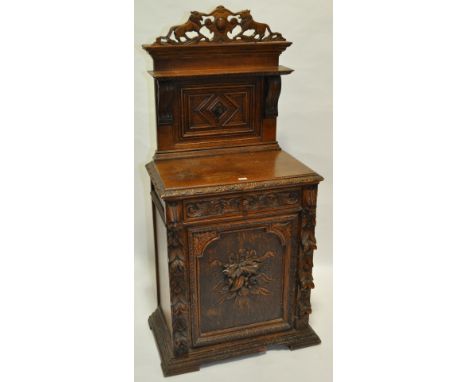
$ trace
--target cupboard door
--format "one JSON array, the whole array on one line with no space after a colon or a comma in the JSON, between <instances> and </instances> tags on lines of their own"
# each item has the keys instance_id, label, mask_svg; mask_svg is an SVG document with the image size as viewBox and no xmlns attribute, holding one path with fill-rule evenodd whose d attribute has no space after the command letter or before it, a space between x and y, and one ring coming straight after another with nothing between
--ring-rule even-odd
<instances>
[{"instance_id":1,"label":"cupboard door","mask_svg":"<svg viewBox=\"0 0 468 382\"><path fill-rule=\"evenodd\" d=\"M190 266L192 330L193 345L197 346L290 329L293 325L294 278L297 259L297 241L298 219L297 214L264 219L255 219L239 221L234 223L192 227L188 229Z\"/></svg>"}]
</instances>

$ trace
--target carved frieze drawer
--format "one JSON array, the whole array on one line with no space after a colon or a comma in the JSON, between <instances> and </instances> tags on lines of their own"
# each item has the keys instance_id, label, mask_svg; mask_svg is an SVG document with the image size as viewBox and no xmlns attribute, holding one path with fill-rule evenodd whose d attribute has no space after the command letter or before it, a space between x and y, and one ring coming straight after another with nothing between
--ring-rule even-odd
<instances>
[{"instance_id":1,"label":"carved frieze drawer","mask_svg":"<svg viewBox=\"0 0 468 382\"><path fill-rule=\"evenodd\" d=\"M299 188L292 189L249 193L231 196L214 197L184 201L184 216L186 220L204 219L204 218L245 215L246 214L287 208L300 207L301 193Z\"/></svg>"}]
</instances>

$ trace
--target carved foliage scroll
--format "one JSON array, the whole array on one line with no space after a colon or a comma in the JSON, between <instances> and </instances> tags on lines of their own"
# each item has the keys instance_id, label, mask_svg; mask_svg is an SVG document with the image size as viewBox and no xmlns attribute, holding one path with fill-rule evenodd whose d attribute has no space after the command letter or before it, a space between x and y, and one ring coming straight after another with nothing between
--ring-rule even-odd
<instances>
[{"instance_id":1,"label":"carved foliage scroll","mask_svg":"<svg viewBox=\"0 0 468 382\"><path fill-rule=\"evenodd\" d=\"M297 311L296 328L302 329L307 327L309 315L312 311L310 301L310 292L314 285L312 274L313 262L313 251L317 248L315 236L316 214L317 185L303 189L303 206L301 236L301 243L299 252L298 269L298 292Z\"/></svg>"},{"instance_id":2,"label":"carved foliage scroll","mask_svg":"<svg viewBox=\"0 0 468 382\"><path fill-rule=\"evenodd\" d=\"M199 218L213 216L221 216L226 214L256 211L273 208L294 206L299 205L300 199L300 194L299 190L288 190L290 191L265 192L248 194L242 197L224 198L226 197L205 199L188 202L185 206L186 216L189 218Z\"/></svg>"},{"instance_id":3,"label":"carved foliage scroll","mask_svg":"<svg viewBox=\"0 0 468 382\"><path fill-rule=\"evenodd\" d=\"M180 220L179 205L168 201L166 214L167 222L168 258L169 266L171 305L173 336L173 351L176 356L180 356L186 354L189 348L188 335L188 299L187 262L184 247L184 229L177 224Z\"/></svg>"},{"instance_id":4,"label":"carved foliage scroll","mask_svg":"<svg viewBox=\"0 0 468 382\"><path fill-rule=\"evenodd\" d=\"M278 103L281 90L281 76L271 76L265 78L265 108L264 113L265 117L274 117L278 116Z\"/></svg>"},{"instance_id":5,"label":"carved foliage scroll","mask_svg":"<svg viewBox=\"0 0 468 382\"><path fill-rule=\"evenodd\" d=\"M187 216L192 218L197 217L210 216L214 216L226 214L234 212L239 212L241 209L241 198L237 197L233 198L215 198L207 200L203 200L186 204L186 212Z\"/></svg>"},{"instance_id":6,"label":"carved foliage scroll","mask_svg":"<svg viewBox=\"0 0 468 382\"><path fill-rule=\"evenodd\" d=\"M263 209L279 207L284 206L292 206L298 204L299 200L299 191L288 191L286 192L271 192L254 194L248 195L243 198L243 206L245 210L250 211L254 211Z\"/></svg>"},{"instance_id":7,"label":"carved foliage scroll","mask_svg":"<svg viewBox=\"0 0 468 382\"><path fill-rule=\"evenodd\" d=\"M249 10L244 10L235 13L219 5L215 10L208 14L196 11L192 11L189 18L185 23L171 27L166 36L161 36L157 38L154 44L161 45L169 44L176 45L193 44L203 42L213 42L217 43L228 42L242 42L283 41L285 40L280 33L274 33L267 24L255 22Z\"/></svg>"}]
</instances>

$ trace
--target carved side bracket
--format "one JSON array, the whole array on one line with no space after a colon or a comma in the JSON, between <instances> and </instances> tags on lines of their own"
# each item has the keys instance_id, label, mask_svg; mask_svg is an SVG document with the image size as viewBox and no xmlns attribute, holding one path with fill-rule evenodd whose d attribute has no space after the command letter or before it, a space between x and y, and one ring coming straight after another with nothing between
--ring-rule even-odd
<instances>
[{"instance_id":1,"label":"carved side bracket","mask_svg":"<svg viewBox=\"0 0 468 382\"><path fill-rule=\"evenodd\" d=\"M281 76L270 76L265 78L265 102L264 117L278 117L278 103L281 90Z\"/></svg>"},{"instance_id":2,"label":"carved side bracket","mask_svg":"<svg viewBox=\"0 0 468 382\"><path fill-rule=\"evenodd\" d=\"M178 203L171 202L167 204L167 232L168 254L170 285L171 309L173 336L173 351L175 356L181 356L188 353L189 347L188 322L189 308L188 299L188 292L187 261L184 249L184 229L177 224L180 220L180 207Z\"/></svg>"},{"instance_id":3,"label":"carved side bracket","mask_svg":"<svg viewBox=\"0 0 468 382\"><path fill-rule=\"evenodd\" d=\"M313 262L313 251L317 248L315 235L316 215L317 185L309 187L303 189L303 210L302 217L301 240L298 265L298 292L296 326L297 329L305 329L308 325L308 318L312 311L310 301L310 292L314 285L312 274Z\"/></svg>"},{"instance_id":4,"label":"carved side bracket","mask_svg":"<svg viewBox=\"0 0 468 382\"><path fill-rule=\"evenodd\" d=\"M173 103L175 96L175 87L173 82L169 81L157 81L157 92L158 90L157 99L157 104L158 122L160 125L169 124L173 124Z\"/></svg>"}]
</instances>

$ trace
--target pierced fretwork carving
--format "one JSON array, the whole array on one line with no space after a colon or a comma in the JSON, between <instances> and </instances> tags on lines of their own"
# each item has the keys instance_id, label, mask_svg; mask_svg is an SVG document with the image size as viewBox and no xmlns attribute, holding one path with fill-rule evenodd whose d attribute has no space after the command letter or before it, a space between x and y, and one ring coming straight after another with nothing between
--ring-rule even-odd
<instances>
[{"instance_id":1,"label":"pierced fretwork carving","mask_svg":"<svg viewBox=\"0 0 468 382\"><path fill-rule=\"evenodd\" d=\"M313 261L313 251L317 248L315 235L316 215L317 185L305 188L303 192L303 210L302 217L301 244L299 253L298 270L298 292L297 311L296 328L301 329L306 328L308 324L308 318L312 311L310 301L310 291L314 288L314 284L312 275Z\"/></svg>"},{"instance_id":2,"label":"pierced fretwork carving","mask_svg":"<svg viewBox=\"0 0 468 382\"><path fill-rule=\"evenodd\" d=\"M168 221L167 230L168 258L170 281L170 289L173 337L173 349L174 355L179 356L186 354L189 348L188 333L188 317L189 313L188 298L187 264L184 246L184 241L183 228L177 225L178 221L178 211L179 207L177 203L168 203L167 208L167 217Z\"/></svg>"},{"instance_id":3,"label":"pierced fretwork carving","mask_svg":"<svg viewBox=\"0 0 468 382\"><path fill-rule=\"evenodd\" d=\"M265 78L265 108L264 113L265 117L278 117L278 103L281 90L281 76L271 76Z\"/></svg>"},{"instance_id":4,"label":"pierced fretwork carving","mask_svg":"<svg viewBox=\"0 0 468 382\"><path fill-rule=\"evenodd\" d=\"M280 33L274 33L267 24L255 22L249 10L245 10L234 13L222 6L218 6L215 10L208 14L195 11L192 11L188 21L183 24L171 27L166 36L161 36L156 39L155 44L191 44L203 42L242 42L281 41L285 40Z\"/></svg>"}]
</instances>

